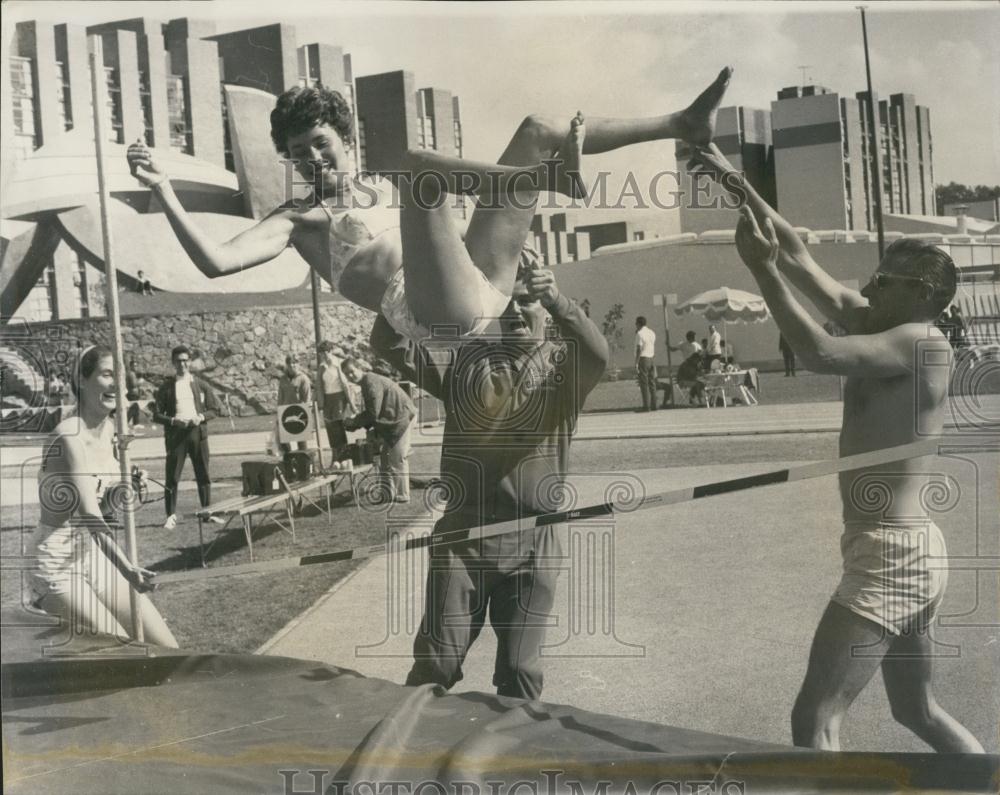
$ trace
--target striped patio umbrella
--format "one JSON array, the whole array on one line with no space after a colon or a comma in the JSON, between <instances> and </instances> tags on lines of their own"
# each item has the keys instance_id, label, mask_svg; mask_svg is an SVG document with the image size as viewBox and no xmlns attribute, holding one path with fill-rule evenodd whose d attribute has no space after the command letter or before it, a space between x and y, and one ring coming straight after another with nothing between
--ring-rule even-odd
<instances>
[{"instance_id":1,"label":"striped patio umbrella","mask_svg":"<svg viewBox=\"0 0 1000 795\"><path fill-rule=\"evenodd\" d=\"M771 316L765 301L761 296L745 291L723 286L700 293L675 307L675 313L680 316L691 314L700 314L710 321L715 322L722 321L724 326L723 332L725 349L728 350L727 327L729 323L760 323L765 321Z\"/></svg>"}]
</instances>

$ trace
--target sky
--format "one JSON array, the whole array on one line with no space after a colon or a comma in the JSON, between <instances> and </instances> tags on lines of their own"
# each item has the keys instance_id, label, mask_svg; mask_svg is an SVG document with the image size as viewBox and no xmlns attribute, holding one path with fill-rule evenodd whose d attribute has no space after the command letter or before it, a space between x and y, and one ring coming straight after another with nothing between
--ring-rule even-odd
<instances>
[{"instance_id":1,"label":"sky","mask_svg":"<svg viewBox=\"0 0 1000 795\"><path fill-rule=\"evenodd\" d=\"M310 2L270 2L215 0L208 2L4 2L4 16L72 18L84 24L132 16L211 18L220 32L283 21L297 26L298 45L319 41L340 45L351 54L356 76L404 68L415 73L417 87L433 85L449 89L461 98L466 157L494 160L523 116L533 112L569 119L578 109L591 116L649 116L683 108L727 63L736 69L725 103L767 108L780 87L799 84L812 82L849 96L866 87L860 18L854 2L779 3L591 2L474 3ZM936 183L1000 184L1000 47L1000 6L993 2L869 2L868 19L874 89L879 95L912 92L919 104L930 107ZM588 168L651 174L674 165L673 144L652 143L588 160Z\"/></svg>"}]
</instances>

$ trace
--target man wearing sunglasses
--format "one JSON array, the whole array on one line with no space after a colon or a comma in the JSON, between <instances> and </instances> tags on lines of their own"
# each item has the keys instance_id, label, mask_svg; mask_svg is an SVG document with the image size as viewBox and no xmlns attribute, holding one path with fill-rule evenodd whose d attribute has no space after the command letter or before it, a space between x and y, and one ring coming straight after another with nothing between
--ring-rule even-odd
<instances>
[{"instance_id":1,"label":"man wearing sunglasses","mask_svg":"<svg viewBox=\"0 0 1000 795\"><path fill-rule=\"evenodd\" d=\"M956 268L948 255L929 243L903 238L889 247L872 278L860 292L844 287L818 266L792 226L764 202L713 144L695 152L690 169L710 174L742 202L735 246L754 277L784 337L803 365L812 371L846 376L840 450L842 457L909 443L942 432L949 382L951 348L934 322L956 293ZM983 752L977 739L937 703L931 689L932 642L928 631L943 598L948 572L941 566L947 554L941 532L928 516L923 494L935 465L927 456L840 474L844 529L841 539L844 573L817 627L804 681L791 715L794 744L839 751L839 727L848 707L880 667L894 718L940 752ZM799 289L823 315L846 330L844 337L828 334L799 304L787 283Z\"/></svg>"},{"instance_id":2,"label":"man wearing sunglasses","mask_svg":"<svg viewBox=\"0 0 1000 795\"><path fill-rule=\"evenodd\" d=\"M217 415L219 408L214 393L204 381L196 377L190 370L191 352L185 345L179 345L172 350L172 361L176 375L167 378L156 392L154 421L164 426L164 437L166 449L166 469L164 501L167 517L164 529L174 529L178 520L176 513L177 488L187 457L191 458L197 484L200 503L203 508L209 506L211 494L207 417ZM222 521L212 514L208 520L218 523Z\"/></svg>"},{"instance_id":3,"label":"man wearing sunglasses","mask_svg":"<svg viewBox=\"0 0 1000 795\"><path fill-rule=\"evenodd\" d=\"M469 339L441 336L415 344L402 339L380 316L372 332L372 348L425 390L442 399L447 410L439 473L450 499L434 530L435 534L562 510L571 438L584 400L602 376L609 358L605 338L577 304L559 292L552 272L530 264L520 267L511 300L492 333ZM436 683L448 688L462 679L462 662L488 617L498 639L493 682L499 695L539 699L543 682L540 650L553 604L558 573L565 564L555 526L529 527L521 532L432 548L427 580L424 619L414 645L414 663L406 684Z\"/></svg>"}]
</instances>

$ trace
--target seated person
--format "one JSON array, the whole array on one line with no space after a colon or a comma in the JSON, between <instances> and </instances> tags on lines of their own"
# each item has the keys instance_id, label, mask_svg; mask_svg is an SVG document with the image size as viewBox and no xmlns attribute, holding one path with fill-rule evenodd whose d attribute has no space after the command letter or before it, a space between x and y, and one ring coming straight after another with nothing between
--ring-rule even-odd
<instances>
[{"instance_id":1,"label":"seated person","mask_svg":"<svg viewBox=\"0 0 1000 795\"><path fill-rule=\"evenodd\" d=\"M677 382L679 387L688 390L689 396L689 403L701 403L704 396L704 384L698 379L703 371L703 360L700 350L695 352L680 365L677 372Z\"/></svg>"}]
</instances>

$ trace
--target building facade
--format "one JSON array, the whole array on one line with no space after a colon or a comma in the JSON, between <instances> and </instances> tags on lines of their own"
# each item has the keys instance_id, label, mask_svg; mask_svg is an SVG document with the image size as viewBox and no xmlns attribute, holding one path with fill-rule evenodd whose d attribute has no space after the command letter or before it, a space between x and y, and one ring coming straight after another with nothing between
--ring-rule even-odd
<instances>
[{"instance_id":1,"label":"building facade","mask_svg":"<svg viewBox=\"0 0 1000 795\"><path fill-rule=\"evenodd\" d=\"M751 184L794 225L814 230L874 230L876 225L867 92L859 92L853 97L841 96L820 85L781 88L768 111L736 106L719 109L716 142L728 159L745 172ZM929 109L917 104L913 95L897 93L882 101L875 97L876 139L880 156L883 214L935 216L933 149ZM685 166L690 152L685 143L677 146L677 163L685 198L680 209L682 231L697 233L712 229L731 229L736 223L735 211L726 206L719 186L693 184Z\"/></svg>"},{"instance_id":2,"label":"building facade","mask_svg":"<svg viewBox=\"0 0 1000 795\"><path fill-rule=\"evenodd\" d=\"M93 107L89 74L88 35L101 36L106 98L100 103L110 144L122 146L141 139L162 153L187 156L197 167L223 169L235 175L245 217L259 218L287 196L289 170L271 144L267 117L275 96L292 87L319 84L341 91L354 111L356 144L350 152L354 169L375 171L393 167L407 148L423 147L462 156L460 101L447 90L438 87L415 89L413 73L402 71L355 79L350 55L336 45L318 42L299 44L295 26L281 23L217 34L214 23L184 18L164 21L141 17L88 26L31 21L18 23L7 51L3 115L4 167L29 159L34 152L57 144L68 131L92 137ZM103 312L102 273L86 255L62 240L49 246L52 229L23 230L20 218L5 209L3 274L10 285L28 272L12 259L16 251L31 249L31 289L18 283L15 295L3 295L4 315L29 313L29 320L82 317ZM222 202L211 190L193 190L186 198L188 210L233 213L233 201ZM6 245L15 233L32 244ZM30 222L45 225L47 220L32 215ZM49 259L43 266L37 262L40 252ZM363 103L356 87L363 87ZM38 244L40 237L52 251Z\"/></svg>"},{"instance_id":3,"label":"building facade","mask_svg":"<svg viewBox=\"0 0 1000 795\"><path fill-rule=\"evenodd\" d=\"M715 143L735 167L743 171L751 185L770 203L775 203L773 148L770 112L764 110L741 106L722 107L717 114ZM711 178L705 175L693 181L686 167L692 153L688 143L678 142L675 149L680 189L685 194L679 209L682 232L699 233L709 230L733 228L739 215L724 192Z\"/></svg>"}]
</instances>

